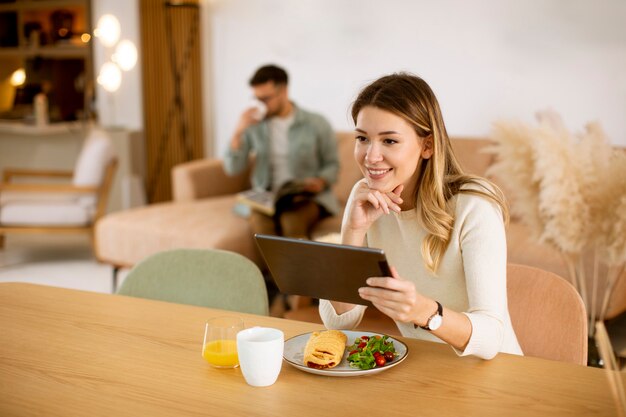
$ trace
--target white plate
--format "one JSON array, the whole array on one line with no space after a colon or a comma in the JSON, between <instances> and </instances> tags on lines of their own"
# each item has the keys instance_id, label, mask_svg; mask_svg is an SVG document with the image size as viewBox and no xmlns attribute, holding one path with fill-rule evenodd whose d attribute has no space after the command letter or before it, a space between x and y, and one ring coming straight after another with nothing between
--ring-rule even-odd
<instances>
[{"instance_id":1,"label":"white plate","mask_svg":"<svg viewBox=\"0 0 626 417\"><path fill-rule=\"evenodd\" d=\"M408 347L402 342L389 336L388 340L393 342L397 356L393 361L380 368L373 368L368 370L364 370L350 367L347 360L348 352L344 352L344 355L340 363L336 367L329 369L316 369L307 367L304 363L303 359L305 346L310 337L311 333L306 333L291 338L285 341L283 357L286 362L300 370L311 373L320 375L331 376L347 377L378 373L394 367L404 360L408 354ZM353 331L341 330L347 337L348 346L352 345L355 339L361 336L374 336L380 334L371 332L359 331Z\"/></svg>"}]
</instances>

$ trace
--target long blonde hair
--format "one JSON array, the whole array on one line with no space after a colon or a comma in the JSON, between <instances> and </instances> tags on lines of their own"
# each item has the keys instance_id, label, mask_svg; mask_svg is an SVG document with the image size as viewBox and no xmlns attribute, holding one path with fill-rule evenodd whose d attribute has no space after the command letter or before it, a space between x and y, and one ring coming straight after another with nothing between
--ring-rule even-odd
<instances>
[{"instance_id":1,"label":"long blonde hair","mask_svg":"<svg viewBox=\"0 0 626 417\"><path fill-rule=\"evenodd\" d=\"M444 253L448 246L454 225L454 208L450 205L452 197L459 193L475 194L489 199L497 204L501 209L504 221L508 223L508 210L503 193L496 185L483 178L464 173L453 151L443 120L437 99L428 84L418 76L408 73L397 73L382 77L365 87L352 105L351 115L355 124L359 113L364 106L372 106L392 113L402 118L412 125L420 138L432 137L433 155L428 159L420 159L418 186L414 197L420 208L420 217L428 234L422 244L421 252L426 266L431 272L436 273ZM465 184L473 184L478 187L461 189Z\"/></svg>"}]
</instances>

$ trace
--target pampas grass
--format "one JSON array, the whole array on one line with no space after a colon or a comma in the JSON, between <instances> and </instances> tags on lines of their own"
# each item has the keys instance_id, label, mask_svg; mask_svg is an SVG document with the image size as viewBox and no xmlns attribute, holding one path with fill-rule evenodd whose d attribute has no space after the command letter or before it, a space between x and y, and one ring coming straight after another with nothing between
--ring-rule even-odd
<instances>
[{"instance_id":1,"label":"pampas grass","mask_svg":"<svg viewBox=\"0 0 626 417\"><path fill-rule=\"evenodd\" d=\"M569 256L573 256L580 253L586 242L588 231L586 227L589 220L589 208L586 204L582 191L582 175L578 161L580 156L576 149L576 145L559 118L549 112L538 114L539 126L535 131L537 137L533 144L535 167L533 177L539 184L539 211L545 225L540 235L540 241L550 244Z\"/></svg>"},{"instance_id":2,"label":"pampas grass","mask_svg":"<svg viewBox=\"0 0 626 417\"><path fill-rule=\"evenodd\" d=\"M536 240L554 247L562 254L570 272L570 280L579 291L590 315L590 332L594 330L599 264L603 263L609 268L600 311L600 319L604 319L612 290L623 273L626 262L626 151L612 148L600 124L590 122L582 132L572 135L556 112L549 110L537 113L537 125L532 126L518 121L498 121L494 123L492 137L496 144L487 150L496 156L496 161L487 173L499 179L512 202L512 213L530 227ZM587 298L586 272L585 259L592 259L592 296Z\"/></svg>"},{"instance_id":3,"label":"pampas grass","mask_svg":"<svg viewBox=\"0 0 626 417\"><path fill-rule=\"evenodd\" d=\"M506 180L505 190L506 196L515 199L515 204L511 205L511 213L512 217L523 219L538 240L544 224L539 212L538 196L539 192L539 184L534 178L534 158L530 141L534 139L532 129L527 125L517 122L499 121L493 124L493 139L498 145L487 147L485 151L499 156L499 161L491 165L486 174Z\"/></svg>"}]
</instances>

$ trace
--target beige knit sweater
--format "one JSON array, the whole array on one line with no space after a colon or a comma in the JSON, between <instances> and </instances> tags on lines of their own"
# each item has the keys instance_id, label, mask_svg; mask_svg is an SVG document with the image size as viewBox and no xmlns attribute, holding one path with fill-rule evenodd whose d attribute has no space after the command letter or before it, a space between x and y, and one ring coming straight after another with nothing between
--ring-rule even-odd
<instances>
[{"instance_id":1,"label":"beige knit sweater","mask_svg":"<svg viewBox=\"0 0 626 417\"><path fill-rule=\"evenodd\" d=\"M426 233L420 222L417 209L384 215L372 225L367 234L368 246L383 249L391 266L395 266L400 276L415 283L417 290L424 295L438 301L445 307L468 315L472 325L472 333L468 344L463 352L455 350L460 356L473 355L489 360L499 352L522 354L510 320L507 304L506 279L506 237L500 208L487 199L476 195L460 193L455 198L455 222L450 242L441 262L436 276L426 269L421 254L421 245ZM321 299L319 309L322 320L328 329L351 329L358 325L366 307L360 306L338 316L329 301ZM442 341L424 329L415 329L412 323L395 322L403 336L440 342ZM347 205L346 214L352 204L355 185Z\"/></svg>"}]
</instances>

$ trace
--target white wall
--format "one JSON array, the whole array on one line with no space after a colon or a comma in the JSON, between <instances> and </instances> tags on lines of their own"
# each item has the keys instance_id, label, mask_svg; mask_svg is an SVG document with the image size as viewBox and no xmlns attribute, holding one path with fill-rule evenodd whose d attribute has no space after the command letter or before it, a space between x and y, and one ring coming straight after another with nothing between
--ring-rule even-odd
<instances>
[{"instance_id":1,"label":"white wall","mask_svg":"<svg viewBox=\"0 0 626 417\"><path fill-rule=\"evenodd\" d=\"M138 61L136 66L128 72L123 71L120 89L112 94L108 92L96 83L96 107L98 112L100 125L111 127L122 127L132 131L143 131L143 107L142 94L140 26L139 18L138 0L92 0L92 24L94 29L99 19L103 14L113 14L119 20L121 28L120 40L128 39L134 43L138 51ZM109 60L114 48L106 49L97 38L93 38L94 75L96 79L102 64Z\"/></svg>"},{"instance_id":2,"label":"white wall","mask_svg":"<svg viewBox=\"0 0 626 417\"><path fill-rule=\"evenodd\" d=\"M450 135L487 135L493 120L504 117L532 121L536 110L551 107L561 113L570 129L579 131L587 121L599 120L615 144L626 145L626 5L623 0L489 0L478 1L448 0L296 0L209 0L211 55L210 67L212 91L213 126L207 127L207 135L215 137L217 155L223 155L236 120L251 94L246 82L258 66L271 62L284 66L291 75L291 97L302 106L323 113L337 130L353 129L348 113L350 104L362 85L386 73L405 70L420 74L438 95Z\"/></svg>"}]
</instances>

